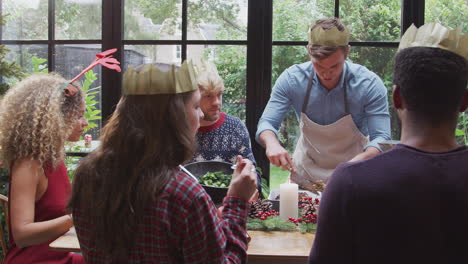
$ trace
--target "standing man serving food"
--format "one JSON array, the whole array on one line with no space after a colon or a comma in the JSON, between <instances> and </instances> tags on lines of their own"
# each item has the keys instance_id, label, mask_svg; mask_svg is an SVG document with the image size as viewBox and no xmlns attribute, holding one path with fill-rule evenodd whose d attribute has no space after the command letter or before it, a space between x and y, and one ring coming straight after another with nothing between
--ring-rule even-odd
<instances>
[{"instance_id":1,"label":"standing man serving food","mask_svg":"<svg viewBox=\"0 0 468 264\"><path fill-rule=\"evenodd\" d=\"M346 61L350 50L349 41L350 33L338 18L318 20L310 29L308 34L309 42L307 47L311 61L291 66L280 75L273 88L270 99L259 122L256 137L257 141L266 148L266 154L272 164L292 171L291 179L303 188L316 192L321 190L327 179L339 163L351 160L362 160L370 158L382 152L377 142L390 139L390 118L388 110L387 91L381 79L375 74L363 66ZM292 158L279 142L277 135L280 124L292 105L300 122L301 134Z\"/></svg>"}]
</instances>

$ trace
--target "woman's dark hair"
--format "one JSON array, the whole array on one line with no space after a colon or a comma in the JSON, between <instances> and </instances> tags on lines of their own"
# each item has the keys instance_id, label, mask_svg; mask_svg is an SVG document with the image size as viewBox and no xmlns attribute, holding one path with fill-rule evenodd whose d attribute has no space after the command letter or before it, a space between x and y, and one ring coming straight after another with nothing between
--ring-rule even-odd
<instances>
[{"instance_id":1,"label":"woman's dark hair","mask_svg":"<svg viewBox=\"0 0 468 264\"><path fill-rule=\"evenodd\" d=\"M136 231L138 226L144 218L145 211L157 198L168 182L175 174L175 168L192 157L194 152L195 140L185 114L185 105L192 97L194 92L165 95L131 95L123 96L117 106L116 110L102 131L101 144L97 149L82 160L75 173L74 185L69 207L77 210L93 223L94 229L92 236L98 251L102 252L117 259L126 258L128 253L133 248L137 235Z\"/></svg>"},{"instance_id":2,"label":"woman's dark hair","mask_svg":"<svg viewBox=\"0 0 468 264\"><path fill-rule=\"evenodd\" d=\"M393 81L400 89L401 94L407 105L408 110L412 112L419 118L430 121L439 122L454 118L459 111L464 92L467 88L468 68L467 60L461 56L449 51L437 48L423 47L413 47L404 49L397 53L394 60L394 76Z\"/></svg>"}]
</instances>

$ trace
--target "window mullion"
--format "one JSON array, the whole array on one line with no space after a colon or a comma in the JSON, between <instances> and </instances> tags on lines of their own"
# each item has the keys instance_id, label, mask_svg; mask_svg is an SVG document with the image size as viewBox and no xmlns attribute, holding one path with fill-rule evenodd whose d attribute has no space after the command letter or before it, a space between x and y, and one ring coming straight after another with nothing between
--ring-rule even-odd
<instances>
[{"instance_id":1,"label":"window mullion","mask_svg":"<svg viewBox=\"0 0 468 264\"><path fill-rule=\"evenodd\" d=\"M55 71L55 18L55 0L49 0L48 3L48 71L50 72Z\"/></svg>"},{"instance_id":2,"label":"window mullion","mask_svg":"<svg viewBox=\"0 0 468 264\"><path fill-rule=\"evenodd\" d=\"M273 0L248 0L248 18L247 49L247 80L246 103L246 125L249 131L252 143L252 149L258 165L262 170L265 177L269 180L269 161L265 154L265 149L255 141L255 134L258 122L267 103L270 96L271 88L272 58L272 34Z\"/></svg>"},{"instance_id":3,"label":"window mullion","mask_svg":"<svg viewBox=\"0 0 468 264\"><path fill-rule=\"evenodd\" d=\"M182 0L182 42L181 46L182 50L181 57L182 63L187 57L187 34L188 26L187 28L188 22L188 16L187 18L188 12L188 0Z\"/></svg>"},{"instance_id":4,"label":"window mullion","mask_svg":"<svg viewBox=\"0 0 468 264\"><path fill-rule=\"evenodd\" d=\"M402 17L401 26L401 34L403 34L413 23L418 27L422 26L424 23L425 1L426 0L402 0L401 19Z\"/></svg>"}]
</instances>

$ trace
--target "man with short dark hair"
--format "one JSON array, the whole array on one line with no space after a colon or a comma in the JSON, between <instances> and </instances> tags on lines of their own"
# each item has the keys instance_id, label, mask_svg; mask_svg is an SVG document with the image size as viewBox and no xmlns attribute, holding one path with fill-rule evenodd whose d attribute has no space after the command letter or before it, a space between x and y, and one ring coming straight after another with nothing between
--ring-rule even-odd
<instances>
[{"instance_id":1,"label":"man with short dark hair","mask_svg":"<svg viewBox=\"0 0 468 264\"><path fill-rule=\"evenodd\" d=\"M346 61L350 49L349 42L350 34L338 18L318 20L310 29L308 50L311 61L291 66L282 73L274 85L270 99L259 122L256 137L257 141L265 147L266 156L272 164L292 171L291 179L303 188L316 192L321 190L329 177L338 164L352 159L357 160L370 158L380 153L379 142L390 139L390 116L388 111L387 90L380 78L363 66ZM279 142L277 134L284 117L291 107L295 109L296 116L300 122L301 133L292 158Z\"/></svg>"},{"instance_id":2,"label":"man with short dark hair","mask_svg":"<svg viewBox=\"0 0 468 264\"><path fill-rule=\"evenodd\" d=\"M468 147L456 143L455 131L459 112L463 112L468 106L467 80L468 76L468 36L458 36L459 32L449 30L438 24L432 23L416 29L413 25L404 35L394 61L394 85L393 102L402 124L401 144L396 145L389 151L366 161L345 163L338 166L325 189L319 211L317 232L309 260L309 264L332 263L409 263L437 264L442 263L468 263Z\"/></svg>"}]
</instances>

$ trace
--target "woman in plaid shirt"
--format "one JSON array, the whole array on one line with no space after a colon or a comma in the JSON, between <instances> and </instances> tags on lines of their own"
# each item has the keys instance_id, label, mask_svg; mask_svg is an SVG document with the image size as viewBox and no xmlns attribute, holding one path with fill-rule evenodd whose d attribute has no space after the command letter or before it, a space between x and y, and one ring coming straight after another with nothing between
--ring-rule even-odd
<instances>
[{"instance_id":1,"label":"woman in plaid shirt","mask_svg":"<svg viewBox=\"0 0 468 264\"><path fill-rule=\"evenodd\" d=\"M178 170L178 166L192 157L195 146L195 135L203 114L199 107L200 95L190 63L184 63L176 73L174 67L168 72L163 72L151 65L127 70L124 76L122 97L114 113L102 131L100 147L83 160L76 172L70 205L82 251L87 263L245 263L247 245L245 229L247 217L248 200L256 190L256 172L250 160L238 157L237 166L232 179L221 216L217 216L217 210L210 198L196 180Z\"/></svg>"}]
</instances>

